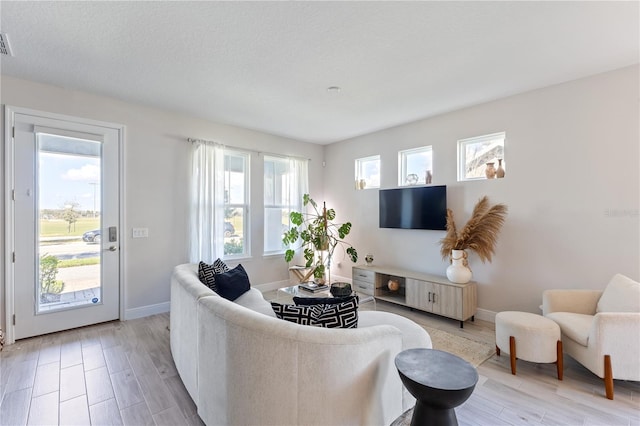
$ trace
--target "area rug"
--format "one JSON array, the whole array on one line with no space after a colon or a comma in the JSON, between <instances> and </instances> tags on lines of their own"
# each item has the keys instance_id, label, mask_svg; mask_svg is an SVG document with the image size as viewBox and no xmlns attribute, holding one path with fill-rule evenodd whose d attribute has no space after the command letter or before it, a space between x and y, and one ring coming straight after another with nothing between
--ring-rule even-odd
<instances>
[{"instance_id":1,"label":"area rug","mask_svg":"<svg viewBox=\"0 0 640 426\"><path fill-rule=\"evenodd\" d=\"M477 341L464 337L455 335L441 330L421 325L429 334L431 338L433 348L454 354L466 360L475 367L478 366L495 354L495 345ZM413 407L405 412L392 423L391 426L410 426L413 414Z\"/></svg>"},{"instance_id":2,"label":"area rug","mask_svg":"<svg viewBox=\"0 0 640 426\"><path fill-rule=\"evenodd\" d=\"M451 353L460 357L476 367L481 364L495 354L495 345L477 341L464 337L455 335L441 330L421 325L429 334L431 338L433 348Z\"/></svg>"}]
</instances>

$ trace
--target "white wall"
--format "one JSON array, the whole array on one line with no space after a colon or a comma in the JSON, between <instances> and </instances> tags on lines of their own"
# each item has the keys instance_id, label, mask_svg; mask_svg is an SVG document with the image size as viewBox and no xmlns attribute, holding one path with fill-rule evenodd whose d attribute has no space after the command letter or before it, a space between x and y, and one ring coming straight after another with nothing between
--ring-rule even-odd
<instances>
[{"instance_id":1,"label":"white wall","mask_svg":"<svg viewBox=\"0 0 640 426\"><path fill-rule=\"evenodd\" d=\"M125 259L126 300L125 310L133 312L140 308L169 302L169 280L173 266L188 261L188 206L189 148L188 137L215 140L230 146L309 158L310 186L312 193L322 194L322 171L323 147L236 127L218 124L174 113L127 103L109 98L8 77L2 76L0 98L1 104L28 108L55 113L124 124L127 128L124 146L125 164L125 212L124 237L126 246ZM254 209L251 216L255 226L252 238L252 259L242 260L254 285L289 279L287 265L281 256L262 258L262 242L261 212ZM260 177L254 175L252 181L255 185L252 189L252 204L261 204L262 190ZM145 227L149 229L149 238L131 239L132 227ZM0 316L4 326L4 271L0 270L2 278L0 289ZM251 161L257 163L261 161L261 157L253 153ZM4 224L4 205L1 205L0 220ZM4 199L4 160L1 185ZM0 254L4 260L4 242Z\"/></svg>"},{"instance_id":2,"label":"white wall","mask_svg":"<svg viewBox=\"0 0 640 426\"><path fill-rule=\"evenodd\" d=\"M510 213L500 236L493 263L482 264L475 253L470 255L470 265L478 285L479 307L490 311L519 310L538 312L542 290L552 288L603 288L614 273L619 272L638 280L640 276L639 155L639 70L636 66L534 91L333 144L326 148L325 191L328 204L335 207L340 219L353 221L351 240L363 258L366 253L374 253L375 263L443 275L447 265L439 256L439 241L444 235L443 231L378 229L378 190L354 190L354 159L377 154L381 155L383 188L397 187L398 150L427 145L433 145L434 167L434 184L447 185L448 205L454 212L458 226L466 222L476 201L485 194L494 203L506 203ZM507 139L505 149L506 177L500 180L456 182L457 140L506 130ZM351 261L343 260L333 274L350 277Z\"/></svg>"}]
</instances>

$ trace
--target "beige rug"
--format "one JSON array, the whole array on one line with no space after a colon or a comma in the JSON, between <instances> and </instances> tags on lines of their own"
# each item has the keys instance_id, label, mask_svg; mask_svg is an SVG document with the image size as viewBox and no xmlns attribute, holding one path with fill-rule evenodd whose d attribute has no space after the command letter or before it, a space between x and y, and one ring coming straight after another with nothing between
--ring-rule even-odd
<instances>
[{"instance_id":1,"label":"beige rug","mask_svg":"<svg viewBox=\"0 0 640 426\"><path fill-rule=\"evenodd\" d=\"M477 341L464 337L455 335L447 332L422 325L422 326L429 334L431 338L433 348L454 354L466 360L475 367L478 366L495 354L495 345ZM405 412L392 423L391 426L410 426L413 413L413 407Z\"/></svg>"},{"instance_id":2,"label":"beige rug","mask_svg":"<svg viewBox=\"0 0 640 426\"><path fill-rule=\"evenodd\" d=\"M475 367L478 366L495 354L495 345L477 341L464 337L455 335L441 330L421 325L430 335L432 342L433 348L451 353L458 356L467 361Z\"/></svg>"}]
</instances>

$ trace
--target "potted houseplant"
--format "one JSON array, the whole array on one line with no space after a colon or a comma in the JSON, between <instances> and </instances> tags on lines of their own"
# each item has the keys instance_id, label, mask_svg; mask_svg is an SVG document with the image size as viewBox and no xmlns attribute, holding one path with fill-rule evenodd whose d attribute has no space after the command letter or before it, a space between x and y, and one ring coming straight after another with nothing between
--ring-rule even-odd
<instances>
[{"instance_id":1,"label":"potted houseplant","mask_svg":"<svg viewBox=\"0 0 640 426\"><path fill-rule=\"evenodd\" d=\"M321 211L317 204L307 193L303 195L303 207L311 206L312 212L299 212L293 211L289 214L292 225L283 235L283 243L290 247L300 242L300 247L286 249L285 259L288 263L293 259L296 249L302 248L305 261L305 267L312 268L315 281L322 284L329 280L325 278L330 268L330 262L336 247L341 246L352 261L357 263L358 255L356 249L343 239L351 232L351 222L339 223L334 223L336 214L334 209L327 209L324 202Z\"/></svg>"},{"instance_id":2,"label":"potted houseplant","mask_svg":"<svg viewBox=\"0 0 640 426\"><path fill-rule=\"evenodd\" d=\"M467 254L465 250L469 249L477 253L483 263L487 261L491 262L494 253L498 235L506 217L508 209L506 205L500 204L490 206L488 198L484 196L478 201L473 210L471 217L459 233L456 227L452 210L447 208L446 235L441 241L441 254L443 259L450 258L451 264L447 269L447 276L450 281L457 283L467 283L471 278L471 271L468 267Z\"/></svg>"}]
</instances>

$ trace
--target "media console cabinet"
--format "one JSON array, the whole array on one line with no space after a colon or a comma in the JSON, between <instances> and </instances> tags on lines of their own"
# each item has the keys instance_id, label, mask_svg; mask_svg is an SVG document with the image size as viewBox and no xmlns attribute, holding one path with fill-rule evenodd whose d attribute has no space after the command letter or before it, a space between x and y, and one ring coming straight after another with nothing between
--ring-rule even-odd
<instances>
[{"instance_id":1,"label":"media console cabinet","mask_svg":"<svg viewBox=\"0 0 640 426\"><path fill-rule=\"evenodd\" d=\"M360 265L352 267L352 277L354 288L357 292L371 295L378 299L446 317L459 320L461 329L465 321L469 319L473 321L477 307L477 288L475 282L460 284L450 282L446 277L380 266L373 266ZM390 290L388 284L390 280L397 281L397 290Z\"/></svg>"}]
</instances>

